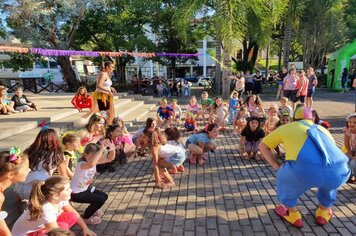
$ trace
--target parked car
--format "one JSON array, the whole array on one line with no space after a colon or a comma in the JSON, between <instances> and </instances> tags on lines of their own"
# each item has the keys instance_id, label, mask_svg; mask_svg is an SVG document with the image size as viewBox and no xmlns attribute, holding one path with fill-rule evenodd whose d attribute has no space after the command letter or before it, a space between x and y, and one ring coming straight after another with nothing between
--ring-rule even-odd
<instances>
[{"instance_id":1,"label":"parked car","mask_svg":"<svg viewBox=\"0 0 356 236\"><path fill-rule=\"evenodd\" d=\"M211 78L207 77L202 77L198 80L197 84L198 82L198 86L207 86L211 84L212 84L212 82Z\"/></svg>"},{"instance_id":2,"label":"parked car","mask_svg":"<svg viewBox=\"0 0 356 236\"><path fill-rule=\"evenodd\" d=\"M189 77L186 77L183 79L189 81L187 82L197 83L199 79L197 78L199 77L193 76Z\"/></svg>"}]
</instances>

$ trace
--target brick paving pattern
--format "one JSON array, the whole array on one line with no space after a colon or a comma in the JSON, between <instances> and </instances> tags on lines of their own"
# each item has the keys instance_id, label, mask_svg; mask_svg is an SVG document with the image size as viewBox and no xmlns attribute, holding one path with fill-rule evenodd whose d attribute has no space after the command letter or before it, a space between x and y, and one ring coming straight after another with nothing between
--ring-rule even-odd
<instances>
[{"instance_id":1,"label":"brick paving pattern","mask_svg":"<svg viewBox=\"0 0 356 236\"><path fill-rule=\"evenodd\" d=\"M155 187L152 164L150 157L131 158L127 164L116 167L117 171L113 173L106 173L99 175L95 182L97 188L109 194L109 198L103 208L105 212L102 224L95 226L89 226L100 236L119 235L206 235L210 236L221 235L225 236L236 235L356 235L356 198L355 185L346 184L341 188L334 209L334 217L329 224L324 227L317 226L314 222L314 216L317 205L316 190L307 191L300 199L299 204L305 223L304 229L296 229L282 221L274 212L274 206L278 203L275 190L275 179L276 173L269 165L262 161L247 161L241 158L238 152L238 138L232 134L232 130L222 132L217 140L218 148L214 153L210 153L206 166L185 164L185 172L174 175L177 187L162 190ZM321 90L316 93L315 106L323 119L328 120L332 125L331 131L337 141L338 145L342 144L343 135L342 131L346 114L354 111L354 100L352 92L342 94ZM274 100L271 88L262 97L266 105ZM76 205L80 213L87 205ZM180 104L186 104L186 99L180 99ZM184 133L183 140L188 135ZM76 227L75 232L81 231Z\"/></svg>"}]
</instances>

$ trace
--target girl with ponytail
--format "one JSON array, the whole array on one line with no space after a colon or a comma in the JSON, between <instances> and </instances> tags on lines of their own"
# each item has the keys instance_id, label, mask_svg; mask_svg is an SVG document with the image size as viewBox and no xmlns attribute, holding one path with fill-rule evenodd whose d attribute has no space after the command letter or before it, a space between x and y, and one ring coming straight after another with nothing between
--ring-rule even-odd
<instances>
[{"instance_id":1,"label":"girl with ponytail","mask_svg":"<svg viewBox=\"0 0 356 236\"><path fill-rule=\"evenodd\" d=\"M49 177L45 182L41 181L38 181L34 183L31 193L28 207L15 223L12 232L12 236L24 236L22 235L33 236L42 235L56 228L60 228L68 230L76 223L81 227L84 236L95 236L96 234L89 229L79 214L69 203L71 191L69 179L59 176Z\"/></svg>"}]
</instances>

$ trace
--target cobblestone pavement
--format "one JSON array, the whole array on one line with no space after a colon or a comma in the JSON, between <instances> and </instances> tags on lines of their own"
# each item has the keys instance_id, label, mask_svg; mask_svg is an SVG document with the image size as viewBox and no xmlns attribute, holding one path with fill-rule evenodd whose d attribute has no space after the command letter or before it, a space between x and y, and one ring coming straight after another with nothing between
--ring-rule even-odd
<instances>
[{"instance_id":1,"label":"cobblestone pavement","mask_svg":"<svg viewBox=\"0 0 356 236\"><path fill-rule=\"evenodd\" d=\"M127 164L116 168L117 172L101 174L95 182L96 187L109 194L109 198L104 207L105 213L102 223L91 228L100 236L119 235L250 235L356 235L356 191L356 185L345 184L340 190L334 209L335 216L327 226L323 227L317 226L314 222L314 216L317 204L315 188L307 192L300 198L299 205L306 224L303 229L296 229L285 223L273 212L274 207L277 202L275 188L275 171L263 161L247 161L240 158L238 151L238 138L232 134L232 130L227 130L220 134L217 140L218 148L214 153L209 153L209 160L206 166L185 164L185 172L174 175L177 186L171 189L162 190L155 188L151 159L147 157L131 158ZM344 94L336 93L325 90L317 90L315 108L319 111L322 118L330 121L333 127L331 131L340 145L342 141L342 128L346 114L354 111L354 97L352 92ZM267 105L273 100L273 90L268 89L262 97ZM77 205L80 213L87 205Z\"/></svg>"}]
</instances>

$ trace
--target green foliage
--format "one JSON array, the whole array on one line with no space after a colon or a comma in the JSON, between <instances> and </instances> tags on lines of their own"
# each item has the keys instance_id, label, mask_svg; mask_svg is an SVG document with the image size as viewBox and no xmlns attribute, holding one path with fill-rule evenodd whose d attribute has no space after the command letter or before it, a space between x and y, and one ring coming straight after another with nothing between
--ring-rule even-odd
<instances>
[{"instance_id":1,"label":"green foliage","mask_svg":"<svg viewBox=\"0 0 356 236\"><path fill-rule=\"evenodd\" d=\"M356 36L356 0L346 0L346 4L344 6L344 20L346 24L347 29L346 30L347 41L351 41L355 40Z\"/></svg>"},{"instance_id":2,"label":"green foliage","mask_svg":"<svg viewBox=\"0 0 356 236\"><path fill-rule=\"evenodd\" d=\"M194 23L187 28L180 28L174 21L174 16L175 12L179 10L178 5L182 1L176 0L174 1L163 1L161 6L154 15L155 19L151 24L152 31L155 36L156 50L161 52L192 53L196 53L197 49L196 47L198 40L202 40L203 30L199 27L195 27ZM184 63L190 60L195 60L198 58L174 57L159 57L154 59L164 65L170 65L174 71L175 66L177 62ZM189 35L189 36L185 38L179 36L184 35ZM186 31L183 34L182 31Z\"/></svg>"},{"instance_id":3,"label":"green foliage","mask_svg":"<svg viewBox=\"0 0 356 236\"><path fill-rule=\"evenodd\" d=\"M9 54L11 58L9 61L11 65L13 72L20 71L32 70L33 68L35 57L33 54L25 54L11 53Z\"/></svg>"}]
</instances>

